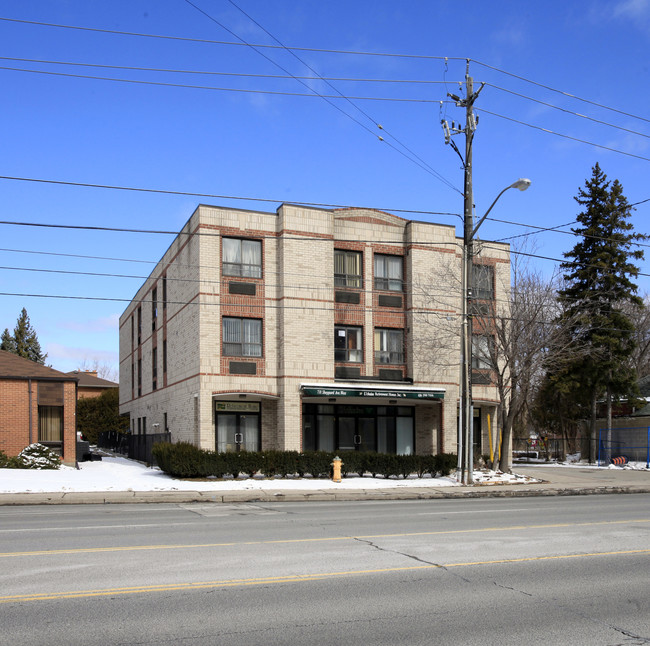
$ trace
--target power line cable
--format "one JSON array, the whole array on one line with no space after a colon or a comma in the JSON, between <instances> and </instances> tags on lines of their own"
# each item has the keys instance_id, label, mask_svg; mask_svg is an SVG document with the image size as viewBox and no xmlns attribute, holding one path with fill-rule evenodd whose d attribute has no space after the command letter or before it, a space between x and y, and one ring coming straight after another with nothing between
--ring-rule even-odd
<instances>
[{"instance_id":1,"label":"power line cable","mask_svg":"<svg viewBox=\"0 0 650 646\"><path fill-rule=\"evenodd\" d=\"M178 74L184 74L214 76L223 76L243 78L253 78L283 80L293 80L298 79L314 81L314 76L295 76L287 75L213 71L203 70L192 70L168 68L158 68L90 63L67 61L23 58L0 56L0 60L43 64L120 70ZM369 83L441 85L449 81L441 81L418 79L355 78L351 77L325 77L319 76L319 80L328 81L364 83Z\"/></svg>"},{"instance_id":2,"label":"power line cable","mask_svg":"<svg viewBox=\"0 0 650 646\"><path fill-rule=\"evenodd\" d=\"M288 202L276 199L214 194L171 190L88 183L25 177L0 175L0 179L11 181L20 181L76 187L93 188L170 195L248 201L281 204L292 204L318 208L345 209L349 208L388 211L398 213L409 213L423 215L441 215L463 218L459 213L447 212L423 211L403 209L378 209L374 207L352 207L348 205L325 203L302 202L298 201ZM7 220L6 224L13 224ZM176 232L167 232L168 233L179 234Z\"/></svg>"},{"instance_id":3,"label":"power line cable","mask_svg":"<svg viewBox=\"0 0 650 646\"><path fill-rule=\"evenodd\" d=\"M391 135L405 150L399 149L359 121L349 113L338 106L303 80L295 76L289 71L272 58L237 34L201 8L191 0L185 0L186 3L194 8L208 19L213 22L239 40L247 45L254 51L276 67L292 77L314 94L321 98L332 107L361 127L378 140L384 142L407 159L435 177L449 188L462 195L462 192L443 176L411 151L394 137ZM283 50L288 52L309 69L322 79L317 72L283 44L247 13L240 8L233 0L229 0L230 3L274 40ZM353 103L351 99L342 95L330 82L326 81L327 85L370 121L376 127L382 127L364 111Z\"/></svg>"},{"instance_id":4,"label":"power line cable","mask_svg":"<svg viewBox=\"0 0 650 646\"><path fill-rule=\"evenodd\" d=\"M650 161L650 158L638 155L613 148L568 135L556 132L546 128L538 126L510 117L506 116L481 108L476 108L476 110L499 118L535 129L556 136L602 149L645 161Z\"/></svg>"}]
</instances>

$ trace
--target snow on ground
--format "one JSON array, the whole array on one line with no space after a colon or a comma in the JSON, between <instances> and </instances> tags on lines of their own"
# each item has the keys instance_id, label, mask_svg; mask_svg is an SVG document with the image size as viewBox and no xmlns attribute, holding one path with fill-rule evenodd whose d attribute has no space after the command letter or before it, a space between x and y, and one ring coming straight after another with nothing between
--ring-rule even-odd
<instances>
[{"instance_id":1,"label":"snow on ground","mask_svg":"<svg viewBox=\"0 0 650 646\"><path fill-rule=\"evenodd\" d=\"M455 477L391 479L352 476L343 479L339 484L326 479L296 478L257 479L259 478L212 480L180 480L169 477L157 468L148 468L141 463L122 457L103 457L102 461L79 463L79 469L64 466L57 470L0 469L0 493L38 492L43 493L66 492L127 491L221 491L267 489L307 490L342 489L371 489L417 487L437 487L459 486ZM490 471L475 471L475 482L483 484L530 482L530 478L509 474L503 474Z\"/></svg>"}]
</instances>

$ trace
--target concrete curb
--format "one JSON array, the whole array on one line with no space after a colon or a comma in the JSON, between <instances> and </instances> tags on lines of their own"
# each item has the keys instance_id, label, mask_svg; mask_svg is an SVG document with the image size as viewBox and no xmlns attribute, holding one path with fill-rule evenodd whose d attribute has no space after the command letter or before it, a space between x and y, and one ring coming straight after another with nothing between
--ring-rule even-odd
<instances>
[{"instance_id":1,"label":"concrete curb","mask_svg":"<svg viewBox=\"0 0 650 646\"><path fill-rule=\"evenodd\" d=\"M509 485L479 485L468 487L363 489L355 490L276 490L272 489L239 491L147 491L18 493L0 493L0 506L21 505L96 504L173 503L231 503L329 501L425 500L442 499L522 497L571 496L614 494L650 494L650 486L601 486L583 487L559 486L547 483Z\"/></svg>"}]
</instances>

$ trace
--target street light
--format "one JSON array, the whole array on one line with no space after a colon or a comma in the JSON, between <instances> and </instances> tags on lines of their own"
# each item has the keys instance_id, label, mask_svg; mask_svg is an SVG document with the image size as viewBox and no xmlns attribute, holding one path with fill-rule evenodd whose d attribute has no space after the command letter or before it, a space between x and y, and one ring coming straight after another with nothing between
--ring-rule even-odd
<instances>
[{"instance_id":1,"label":"street light","mask_svg":"<svg viewBox=\"0 0 650 646\"><path fill-rule=\"evenodd\" d=\"M473 226L471 179L466 180L464 229L462 275L462 324L461 357L460 410L460 421L458 451L458 469L463 484L473 484L473 418L471 373L472 351L472 338L471 319L469 315L469 306L472 296L474 243L474 239L478 230L496 203L507 190L514 188L524 192L530 185L531 181L525 178L520 178L500 192L477 224Z\"/></svg>"}]
</instances>

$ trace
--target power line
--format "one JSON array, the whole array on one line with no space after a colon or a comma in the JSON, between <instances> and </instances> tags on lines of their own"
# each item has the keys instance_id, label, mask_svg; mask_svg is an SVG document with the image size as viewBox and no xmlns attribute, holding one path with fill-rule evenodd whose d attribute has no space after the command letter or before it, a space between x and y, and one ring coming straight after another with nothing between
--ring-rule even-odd
<instances>
[{"instance_id":1,"label":"power line","mask_svg":"<svg viewBox=\"0 0 650 646\"><path fill-rule=\"evenodd\" d=\"M650 123L650 119L636 115L593 101L584 98L549 86L524 77L490 65L474 59L469 59L473 62L488 69L490 69L547 90L591 105L629 117Z\"/></svg>"},{"instance_id":2,"label":"power line","mask_svg":"<svg viewBox=\"0 0 650 646\"><path fill-rule=\"evenodd\" d=\"M297 79L314 81L314 76L307 76L232 72L200 70L192 70L168 68L158 68L90 63L23 58L0 56L0 60L43 64L120 70L125 71L137 71L163 73L234 77L241 78L253 78L281 80L293 80ZM327 77L319 76L319 80L328 81L366 83L441 85L449 82L420 79L395 79L375 78Z\"/></svg>"},{"instance_id":3,"label":"power line","mask_svg":"<svg viewBox=\"0 0 650 646\"><path fill-rule=\"evenodd\" d=\"M523 98L536 103L565 113L574 116L591 121L595 123L613 128L632 134L647 138L650 138L650 135L646 134L598 119L570 110L561 107L511 90L490 83L486 83L486 85L518 97Z\"/></svg>"},{"instance_id":4,"label":"power line","mask_svg":"<svg viewBox=\"0 0 650 646\"><path fill-rule=\"evenodd\" d=\"M638 155L613 148L568 135L556 132L549 129L538 126L493 112L487 110L483 108L477 108L477 110L505 120L529 127L540 131L577 142L585 144L605 150L645 161L650 161L650 158Z\"/></svg>"},{"instance_id":5,"label":"power line","mask_svg":"<svg viewBox=\"0 0 650 646\"><path fill-rule=\"evenodd\" d=\"M231 88L155 81L76 74L71 73L0 66L0 70L21 72L51 76L104 81L139 85L201 90L211 91L296 97L355 100L395 102L402 103L432 103L437 104L441 102L433 99L423 99L392 97L347 96L292 92L275 90L267 90L244 88ZM378 137L371 130L372 137Z\"/></svg>"}]
</instances>

